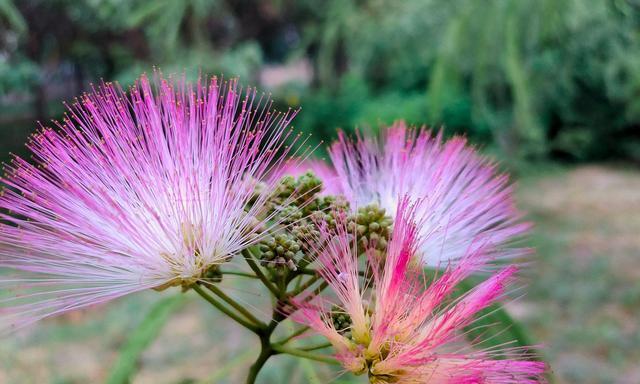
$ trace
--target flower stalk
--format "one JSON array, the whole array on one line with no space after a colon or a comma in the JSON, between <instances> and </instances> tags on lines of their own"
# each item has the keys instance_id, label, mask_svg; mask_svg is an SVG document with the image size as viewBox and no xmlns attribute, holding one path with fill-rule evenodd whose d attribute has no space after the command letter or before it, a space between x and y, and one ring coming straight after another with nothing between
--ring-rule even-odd
<instances>
[{"instance_id":1,"label":"flower stalk","mask_svg":"<svg viewBox=\"0 0 640 384\"><path fill-rule=\"evenodd\" d=\"M284 309L285 305L290 305L289 300L294 297L300 295L321 280L321 276L311 270L302 270L295 272L283 279L279 285L274 284L256 261L257 260L252 251L245 248L241 253L244 258L255 274L233 273L223 272L222 274L231 274L254 279L259 279L275 298L274 308L271 321L267 324L259 320L256 316L214 284L195 284L191 287L203 298L223 313L258 336L261 348L258 356L249 369L246 384L255 383L259 373L271 356L283 353L324 363L337 364L337 360L330 356L312 352L330 346L330 344L322 344L304 348L294 348L285 345L311 328L304 326L278 341L272 343L271 339L278 325L288 317ZM287 287L297 276L311 275L308 280L289 292L287 292ZM322 292L329 285L324 282L307 295L304 300L309 301Z\"/></svg>"},{"instance_id":2,"label":"flower stalk","mask_svg":"<svg viewBox=\"0 0 640 384\"><path fill-rule=\"evenodd\" d=\"M242 256L249 266L254 272L261 281L269 290L276 298L279 298L281 294L278 290L272 283L269 279L262 271L258 265L252 253L249 249L244 249L242 252Z\"/></svg>"},{"instance_id":3,"label":"flower stalk","mask_svg":"<svg viewBox=\"0 0 640 384\"><path fill-rule=\"evenodd\" d=\"M329 364L339 364L338 360L332 357L311 352L305 349L299 349L288 347L283 345L275 344L270 345L276 352L289 354L295 356L299 357Z\"/></svg>"},{"instance_id":4,"label":"flower stalk","mask_svg":"<svg viewBox=\"0 0 640 384\"><path fill-rule=\"evenodd\" d=\"M250 321L260 328L264 328L267 326L257 318L249 311L242 305L237 302L227 295L220 289L216 285L210 284L206 285L207 289L208 289L236 310Z\"/></svg>"},{"instance_id":5,"label":"flower stalk","mask_svg":"<svg viewBox=\"0 0 640 384\"><path fill-rule=\"evenodd\" d=\"M193 288L199 295L223 313L228 316L241 325L255 333L259 333L261 329L260 326L254 323L249 321L229 309L219 302L213 297L206 292L202 287L198 285L194 285Z\"/></svg>"}]
</instances>

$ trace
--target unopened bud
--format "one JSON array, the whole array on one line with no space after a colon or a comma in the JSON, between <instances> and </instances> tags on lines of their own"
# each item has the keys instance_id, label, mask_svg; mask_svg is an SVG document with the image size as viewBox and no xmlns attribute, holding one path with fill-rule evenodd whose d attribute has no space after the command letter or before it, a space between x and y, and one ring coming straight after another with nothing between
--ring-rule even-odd
<instances>
[{"instance_id":1,"label":"unopened bud","mask_svg":"<svg viewBox=\"0 0 640 384\"><path fill-rule=\"evenodd\" d=\"M261 264L267 267L282 272L285 268L293 271L297 270L297 260L302 257L300 250L300 246L291 233L280 233L274 236L269 237L261 241L259 247L262 253L261 256Z\"/></svg>"},{"instance_id":2,"label":"unopened bud","mask_svg":"<svg viewBox=\"0 0 640 384\"><path fill-rule=\"evenodd\" d=\"M392 224L392 218L386 215L386 211L375 203L367 206L359 208L356 213L352 215L351 220L356 227L356 233L358 237L358 244L365 248L374 248L380 250L385 250L387 246Z\"/></svg>"}]
</instances>

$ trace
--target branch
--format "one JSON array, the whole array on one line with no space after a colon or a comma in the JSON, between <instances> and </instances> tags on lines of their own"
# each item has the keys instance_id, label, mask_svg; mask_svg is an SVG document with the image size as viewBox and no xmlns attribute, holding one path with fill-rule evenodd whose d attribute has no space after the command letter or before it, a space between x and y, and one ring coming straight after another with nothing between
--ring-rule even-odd
<instances>
[{"instance_id":1,"label":"branch","mask_svg":"<svg viewBox=\"0 0 640 384\"><path fill-rule=\"evenodd\" d=\"M330 364L340 364L336 359L330 356L326 355L318 354L298 349L292 348L277 344L272 345L273 350L279 353L284 353L299 357Z\"/></svg>"},{"instance_id":2,"label":"branch","mask_svg":"<svg viewBox=\"0 0 640 384\"><path fill-rule=\"evenodd\" d=\"M222 271L220 272L224 275L232 275L245 277L254 279L258 279L259 278L255 275L249 273L237 271Z\"/></svg>"},{"instance_id":3,"label":"branch","mask_svg":"<svg viewBox=\"0 0 640 384\"><path fill-rule=\"evenodd\" d=\"M294 338L303 334L308 331L311 327L305 326L292 333L292 334L278 341L276 344L284 345L290 341Z\"/></svg>"},{"instance_id":4,"label":"branch","mask_svg":"<svg viewBox=\"0 0 640 384\"><path fill-rule=\"evenodd\" d=\"M300 350L305 351L312 351L327 348L332 346L332 344L328 342L324 343L311 346L300 348Z\"/></svg>"},{"instance_id":5,"label":"branch","mask_svg":"<svg viewBox=\"0 0 640 384\"><path fill-rule=\"evenodd\" d=\"M266 324L265 324L257 318L249 311L243 306L224 293L223 291L214 285L206 285L207 288L224 301L243 315L249 320L259 327L262 328L266 327Z\"/></svg>"},{"instance_id":6,"label":"branch","mask_svg":"<svg viewBox=\"0 0 640 384\"><path fill-rule=\"evenodd\" d=\"M272 293L276 298L280 298L281 294L279 290L271 283L267 277L256 263L252 252L245 248L242 252L244 258L256 275L262 282Z\"/></svg>"},{"instance_id":7,"label":"branch","mask_svg":"<svg viewBox=\"0 0 640 384\"><path fill-rule=\"evenodd\" d=\"M217 301L203 290L199 285L194 285L193 288L198 294L215 307L222 312L246 328L250 330L255 333L259 333L261 331L259 327L239 316L227 308L221 303Z\"/></svg>"}]
</instances>

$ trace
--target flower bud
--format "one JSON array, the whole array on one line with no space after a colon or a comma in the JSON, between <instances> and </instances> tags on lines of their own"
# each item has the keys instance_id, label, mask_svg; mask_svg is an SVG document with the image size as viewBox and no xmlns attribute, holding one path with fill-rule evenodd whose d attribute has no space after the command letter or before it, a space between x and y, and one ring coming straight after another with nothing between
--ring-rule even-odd
<instances>
[{"instance_id":1,"label":"flower bud","mask_svg":"<svg viewBox=\"0 0 640 384\"><path fill-rule=\"evenodd\" d=\"M296 238L291 234L287 232L282 232L266 238L260 242L259 248L262 253L260 258L262 265L280 272L288 269L293 271L297 270L297 261L303 256L300 251L301 247Z\"/></svg>"},{"instance_id":2,"label":"flower bud","mask_svg":"<svg viewBox=\"0 0 640 384\"><path fill-rule=\"evenodd\" d=\"M305 206L314 200L317 194L322 188L322 181L311 172L308 172L296 178L289 176L285 176L280 180L276 189L270 199L273 206L276 207L285 205L286 206Z\"/></svg>"},{"instance_id":3,"label":"flower bud","mask_svg":"<svg viewBox=\"0 0 640 384\"><path fill-rule=\"evenodd\" d=\"M364 248L371 248L382 251L386 249L392 226L392 218L386 215L386 210L375 203L358 209L356 213L352 215L350 229L355 231L358 237L358 244Z\"/></svg>"},{"instance_id":4,"label":"flower bud","mask_svg":"<svg viewBox=\"0 0 640 384\"><path fill-rule=\"evenodd\" d=\"M343 310L337 306L333 306L331 312L331 320L333 325L337 332L344 336L348 338L352 337L351 333L351 329L352 321L349 315Z\"/></svg>"}]
</instances>

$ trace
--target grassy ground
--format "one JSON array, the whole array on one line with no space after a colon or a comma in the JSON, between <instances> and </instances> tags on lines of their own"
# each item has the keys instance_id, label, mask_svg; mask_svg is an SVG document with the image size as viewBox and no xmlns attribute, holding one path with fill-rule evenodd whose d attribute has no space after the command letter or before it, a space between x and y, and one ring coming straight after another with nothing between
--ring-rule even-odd
<instances>
[{"instance_id":1,"label":"grassy ground","mask_svg":"<svg viewBox=\"0 0 640 384\"><path fill-rule=\"evenodd\" d=\"M537 226L530 241L539 249L536 261L529 267L530 285L526 296L510 306L510 310L527 324L539 342L543 344L559 383L613 383L630 384L640 382L640 325L640 235L640 172L605 166L585 166L577 168L539 172L534 176L524 176L519 183L519 200ZM99 383L107 376L128 331L140 321L158 294L151 292L123 299L109 305L45 321L29 331L0 343L0 383ZM171 319L158 338L144 354L134 383L238 383L257 351L254 336L226 321L222 322L213 309L192 296L184 308ZM303 383L323 383L334 377L336 373L313 370L313 365L280 357L270 362L262 383L298 382Z\"/></svg>"},{"instance_id":2,"label":"grassy ground","mask_svg":"<svg viewBox=\"0 0 640 384\"><path fill-rule=\"evenodd\" d=\"M620 383L631 384L640 382L640 322L640 192L640 172L601 166L585 166L544 177L525 178L520 184L521 205L530 212L532 220L537 224L532 241L538 250L538 261L531 267L532 282L524 316L538 340L544 343L550 360L560 382L573 383Z\"/></svg>"}]
</instances>

